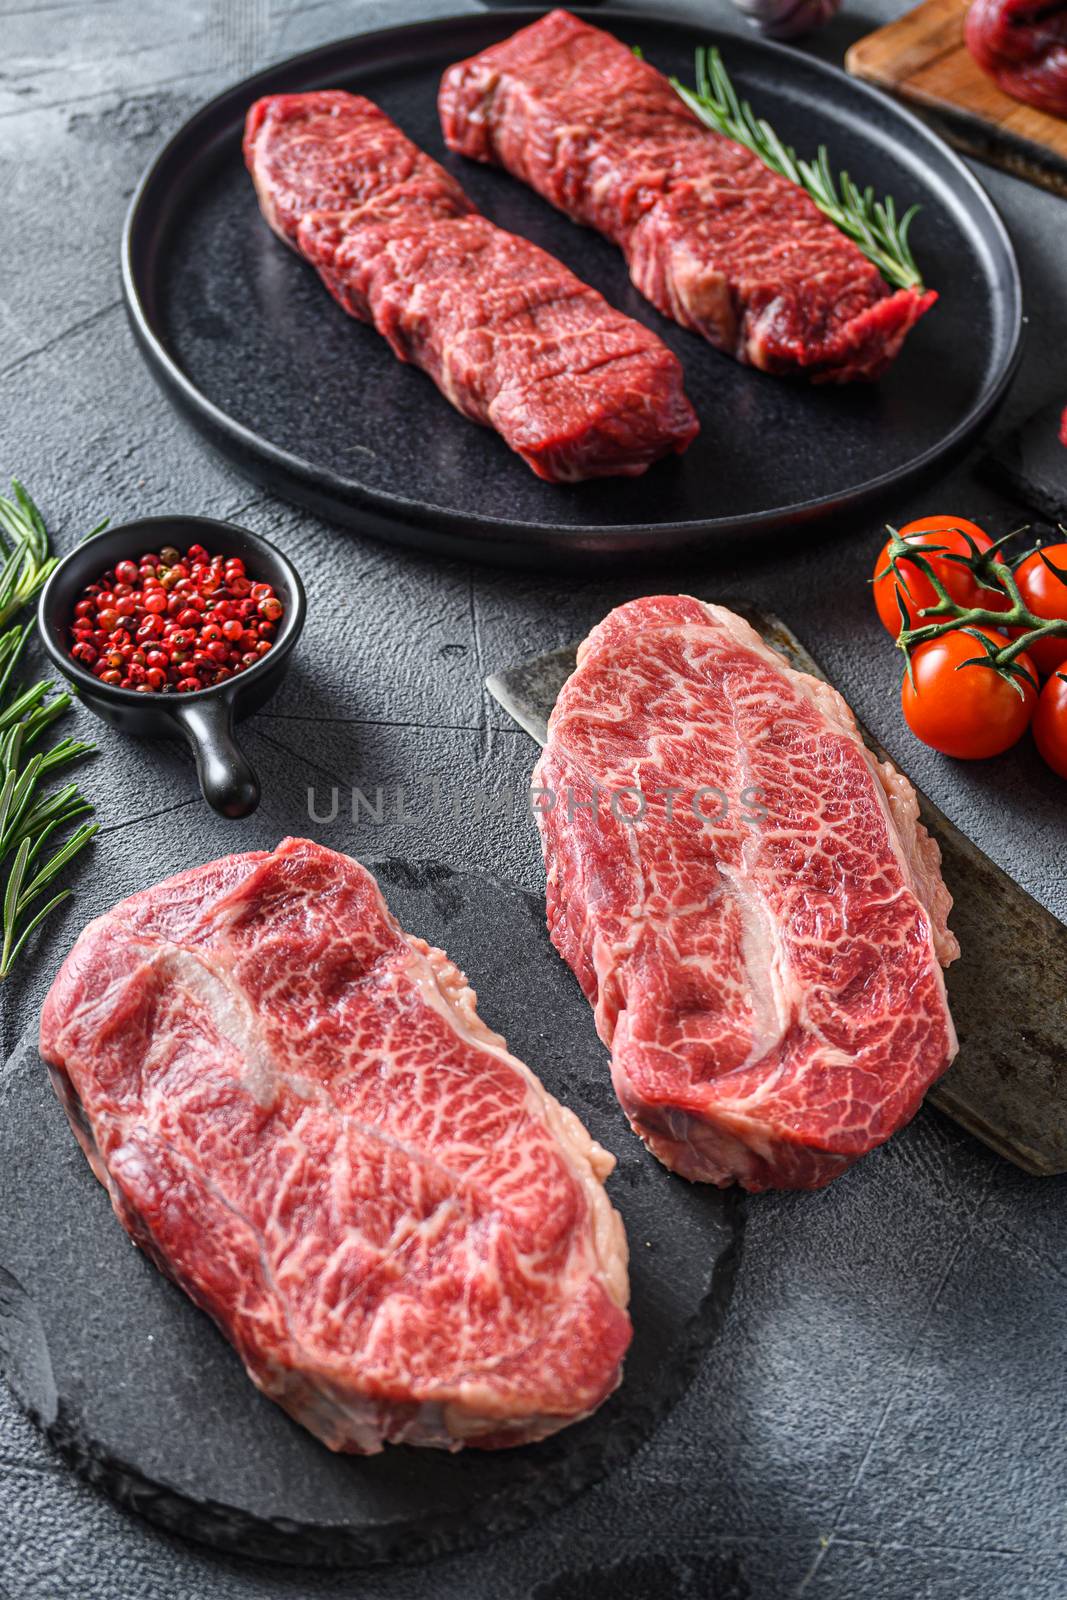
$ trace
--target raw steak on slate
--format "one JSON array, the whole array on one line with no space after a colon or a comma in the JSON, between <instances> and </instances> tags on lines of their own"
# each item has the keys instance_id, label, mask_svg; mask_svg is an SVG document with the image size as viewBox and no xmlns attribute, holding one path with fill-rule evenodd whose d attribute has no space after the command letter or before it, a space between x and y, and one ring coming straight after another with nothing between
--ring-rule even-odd
<instances>
[{"instance_id":1,"label":"raw steak on slate","mask_svg":"<svg viewBox=\"0 0 1067 1600\"><path fill-rule=\"evenodd\" d=\"M635 1130L664 1163L688 1178L755 1189L821 1187L908 1121L957 1050L940 967L959 953L945 922L952 901L940 877L938 848L919 823L916 795L905 777L869 753L841 696L827 684L793 670L735 613L683 596L638 599L612 611L579 648L577 669L561 690L533 781L546 865L549 930L594 1007L599 1034L611 1050L614 1088Z\"/></svg>"},{"instance_id":2,"label":"raw steak on slate","mask_svg":"<svg viewBox=\"0 0 1067 1600\"><path fill-rule=\"evenodd\" d=\"M685 106L664 76L611 35L559 9L445 73L438 102L448 147L476 160L497 162L572 218L603 233L624 251L634 284L659 310L743 362L773 373L802 373L820 382L875 378L892 362L910 328L937 298L934 292L890 291L874 265L821 213L800 187L769 171L750 150L707 129Z\"/></svg>"},{"instance_id":3,"label":"raw steak on slate","mask_svg":"<svg viewBox=\"0 0 1067 1600\"><path fill-rule=\"evenodd\" d=\"M650 330L619 312L554 258L523 238L503 231L478 214L458 183L414 144L370 101L337 90L262 98L248 111L244 151L266 220L278 235L315 267L330 292L350 315L373 324L400 360L420 366L461 413L496 430L541 478L561 483L608 475L636 476L667 453L685 451L699 428L684 392L680 362Z\"/></svg>"},{"instance_id":4,"label":"raw steak on slate","mask_svg":"<svg viewBox=\"0 0 1067 1600\"><path fill-rule=\"evenodd\" d=\"M220 1325L257 1385L332 1449L373 1454L386 1442L492 1448L541 1439L594 1410L616 1386L630 1336L626 1241L602 1185L614 1162L477 1016L475 994L447 956L399 929L369 872L353 860L307 841L289 839L274 851L231 856L177 876L124 901L84 930L52 986L42 1013L40 1047L85 1153L132 1238Z\"/></svg>"}]
</instances>

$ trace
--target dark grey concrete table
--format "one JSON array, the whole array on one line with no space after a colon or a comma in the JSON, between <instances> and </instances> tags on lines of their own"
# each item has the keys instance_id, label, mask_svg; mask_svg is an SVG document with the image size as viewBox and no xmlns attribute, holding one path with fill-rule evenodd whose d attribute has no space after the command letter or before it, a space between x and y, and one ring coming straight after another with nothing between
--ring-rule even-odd
<instances>
[{"instance_id":1,"label":"dark grey concrete table","mask_svg":"<svg viewBox=\"0 0 1067 1600\"><path fill-rule=\"evenodd\" d=\"M248 729L248 745L269 779L262 812L245 825L215 820L198 799L190 761L107 736L87 778L104 827L75 896L0 996L4 1054L34 1015L55 965L85 919L146 882L228 850L273 844L284 832L306 832L362 854L402 853L482 866L533 888L541 875L532 829L478 798L524 784L534 751L480 688L487 669L576 637L619 599L664 587L755 599L786 616L880 739L953 819L1039 898L1066 916L1064 792L1029 749L973 770L943 761L911 741L898 714L898 662L873 619L866 592L878 518L833 536L799 535L643 573L586 578L505 574L403 555L337 531L256 492L184 431L136 357L118 298L117 243L126 200L153 147L203 99L259 65L361 28L462 9L461 0L366 4L353 0L205 0L191 8L160 0L0 0L3 276L0 285L1 468L20 474L39 497L62 549L98 519L184 509L243 520L293 552L309 582L311 614L299 666L278 698ZM408 1570L320 1576L223 1559L159 1535L69 1475L0 1385L0 1600L300 1600L323 1595L425 1600L600 1600L775 1600L779 1596L1047 1600L1067 1594L1067 1436L1063 1418L1067 1353L1067 1186L1024 1178L932 1112L823 1195L766 1197L750 1205L744 1260L729 1321L686 1397L628 1468L537 1528L480 1553ZM1006 411L1020 417L1065 386L1067 203L982 168L1019 249L1029 316L1028 351ZM1008 527L1015 510L982 488L969 461L909 503L885 508L896 519L942 508ZM838 61L850 40L900 9L898 0L872 0L839 19L815 48ZM352 822L345 801L353 786L387 789L386 820ZM413 817L398 821L392 786L407 785ZM434 776L458 802L426 803ZM726 20L724 3L690 10Z\"/></svg>"}]
</instances>

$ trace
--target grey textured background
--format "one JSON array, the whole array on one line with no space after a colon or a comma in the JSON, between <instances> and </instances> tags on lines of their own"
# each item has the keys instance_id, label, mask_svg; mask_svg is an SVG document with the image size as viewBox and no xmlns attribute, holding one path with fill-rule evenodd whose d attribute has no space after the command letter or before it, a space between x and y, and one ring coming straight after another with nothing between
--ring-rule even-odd
<instances>
[{"instance_id":1,"label":"grey textured background","mask_svg":"<svg viewBox=\"0 0 1067 1600\"><path fill-rule=\"evenodd\" d=\"M63 550L96 519L181 510L241 519L291 552L309 584L310 618L297 666L275 702L247 728L247 745L267 779L265 805L251 822L226 825L206 812L184 751L143 748L108 734L86 778L105 829L78 877L77 894L0 995L4 1054L33 1017L56 964L87 917L150 880L228 850L273 844L284 831L309 831L339 847L476 864L536 888L540 868L531 828L492 814L424 814L413 822L311 824L308 789L327 807L330 789L442 778L461 789L520 787L534 750L480 688L486 670L577 637L614 602L664 587L751 598L785 616L887 748L957 823L1047 905L1065 916L1063 789L1027 746L999 761L968 769L922 750L899 719L897 657L872 616L865 583L877 544L876 517L829 539L805 533L664 568L583 579L498 573L404 555L337 532L253 490L181 427L138 361L119 302L117 239L131 188L155 146L207 96L268 61L362 28L466 9L455 0L368 4L353 0L210 0L180 7L164 0L0 0L0 168L3 180L0 376L5 467L33 488ZM419 1569L319 1577L225 1560L162 1537L72 1478L0 1387L0 1600L301 1600L314 1596L637 1600L771 1600L784 1595L1051 1599L1067 1593L1064 1183L1027 1180L931 1112L823 1195L767 1197L751 1204L745 1258L729 1322L686 1398L629 1467L541 1526L484 1552ZM1067 203L987 169L978 169L1010 227L1021 261L1029 320L1027 354L1004 415L1020 417L1064 389ZM1001 532L1016 515L963 466L887 514L898 520L932 509L974 516ZM852 4L815 46L836 61L853 38L900 10L896 0ZM687 9L726 22L722 1Z\"/></svg>"}]
</instances>

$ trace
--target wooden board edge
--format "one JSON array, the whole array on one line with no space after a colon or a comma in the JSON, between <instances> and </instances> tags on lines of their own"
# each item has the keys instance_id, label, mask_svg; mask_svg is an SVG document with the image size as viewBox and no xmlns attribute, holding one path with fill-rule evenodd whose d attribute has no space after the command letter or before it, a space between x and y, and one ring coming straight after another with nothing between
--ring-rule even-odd
<instances>
[{"instance_id":1,"label":"wooden board edge","mask_svg":"<svg viewBox=\"0 0 1067 1600\"><path fill-rule=\"evenodd\" d=\"M950 111L941 101L933 100L904 84L899 84L857 62L856 45L846 53L845 66L849 74L905 102L952 145L963 153L1067 199L1067 162L1002 128L998 128L963 111Z\"/></svg>"}]
</instances>

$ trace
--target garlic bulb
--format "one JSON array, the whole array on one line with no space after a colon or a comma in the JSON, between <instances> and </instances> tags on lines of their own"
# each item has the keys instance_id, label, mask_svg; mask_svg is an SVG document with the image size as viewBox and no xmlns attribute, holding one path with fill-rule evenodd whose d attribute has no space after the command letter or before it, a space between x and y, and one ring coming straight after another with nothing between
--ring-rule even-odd
<instances>
[{"instance_id":1,"label":"garlic bulb","mask_svg":"<svg viewBox=\"0 0 1067 1600\"><path fill-rule=\"evenodd\" d=\"M793 39L821 28L840 10L841 0L733 0L736 7L762 34L775 39Z\"/></svg>"}]
</instances>

